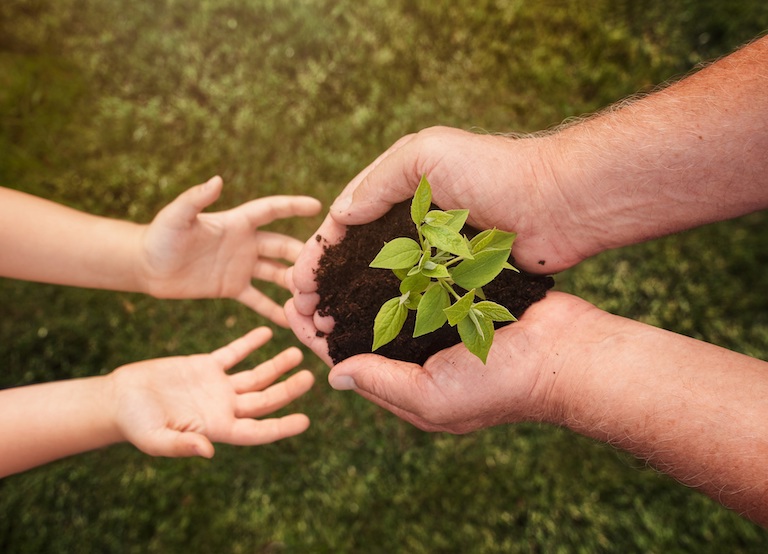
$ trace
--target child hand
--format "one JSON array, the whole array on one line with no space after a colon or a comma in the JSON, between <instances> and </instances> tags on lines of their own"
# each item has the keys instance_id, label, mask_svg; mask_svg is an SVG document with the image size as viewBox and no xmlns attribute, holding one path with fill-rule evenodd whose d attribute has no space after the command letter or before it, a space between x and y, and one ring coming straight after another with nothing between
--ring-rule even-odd
<instances>
[{"instance_id":1,"label":"child hand","mask_svg":"<svg viewBox=\"0 0 768 554\"><path fill-rule=\"evenodd\" d=\"M321 204L317 199L303 196L272 196L254 200L232 209L214 213L200 213L220 196L222 185L221 177L214 177L205 183L189 189L160 211L142 235L140 270L147 292L159 298L234 298L281 326L288 326L282 307L252 286L252 279L266 280L287 288L285 277L286 267L280 260L294 263L302 247L301 241L283 234L261 231L257 229L278 219L299 216L312 216L320 212Z\"/></svg>"},{"instance_id":2,"label":"child hand","mask_svg":"<svg viewBox=\"0 0 768 554\"><path fill-rule=\"evenodd\" d=\"M293 414L274 419L256 420L285 406L308 391L314 383L314 376L305 369L276 384L276 379L301 363L302 355L298 348L292 347L252 369L231 374L225 372L271 339L271 330L262 326L212 353L149 360L122 366L109 375L114 421L120 435L145 453L156 456L180 457L197 455L209 458L214 454L213 441L242 446L264 444L302 433L308 428L309 420L304 414Z\"/></svg>"}]
</instances>

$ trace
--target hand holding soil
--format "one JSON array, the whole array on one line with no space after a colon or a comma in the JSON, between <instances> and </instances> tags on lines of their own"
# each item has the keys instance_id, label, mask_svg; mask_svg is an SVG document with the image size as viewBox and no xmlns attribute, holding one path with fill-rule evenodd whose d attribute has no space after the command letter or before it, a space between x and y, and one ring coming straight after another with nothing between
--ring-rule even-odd
<instances>
[{"instance_id":1,"label":"hand holding soil","mask_svg":"<svg viewBox=\"0 0 768 554\"><path fill-rule=\"evenodd\" d=\"M359 354L370 353L375 342L374 322L382 305L401 294L401 281L392 271L373 268L369 266L384 243L403 237L415 239L417 232L411 219L409 202L396 205L382 217L371 223L344 228L328 218L314 237L309 240L294 269L295 299L286 308L287 316L298 337L330 365ZM377 353L390 358L422 364L432 355L461 341L457 328L446 323L428 334L415 337L416 311L409 311L405 323L392 341L377 349ZM513 271L504 271L479 293L486 303L502 306L517 317L522 315L531 304L541 299L553 284L552 278ZM473 235L478 231L465 227L465 234ZM509 320L496 323L496 327L507 324Z\"/></svg>"}]
</instances>

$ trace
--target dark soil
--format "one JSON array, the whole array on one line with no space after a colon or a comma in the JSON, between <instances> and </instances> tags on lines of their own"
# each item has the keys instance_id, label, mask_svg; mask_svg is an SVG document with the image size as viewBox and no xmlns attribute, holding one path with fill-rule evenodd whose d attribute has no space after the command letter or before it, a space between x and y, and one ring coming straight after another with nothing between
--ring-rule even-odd
<instances>
[{"instance_id":1,"label":"dark soil","mask_svg":"<svg viewBox=\"0 0 768 554\"><path fill-rule=\"evenodd\" d=\"M354 355L371 352L374 319L381 305L388 300L399 295L399 280L390 270L369 268L368 266L385 242L401 236L407 236L416 240L416 229L410 218L410 201L394 206L391 211L378 220L365 225L348 227L345 237L338 244L326 246L316 271L319 299L318 311L321 315L334 317L335 327L327 337L330 356L335 364ZM554 283L553 277L504 270L496 280L483 288L487 298L508 308L518 319L530 305L543 298ZM446 324L443 328L415 339L412 336L416 312L411 310L401 333L393 341L378 349L376 353L390 358L422 364L434 353L460 342L457 329ZM466 226L463 232L471 237L478 231ZM319 234L315 240L325 240Z\"/></svg>"}]
</instances>

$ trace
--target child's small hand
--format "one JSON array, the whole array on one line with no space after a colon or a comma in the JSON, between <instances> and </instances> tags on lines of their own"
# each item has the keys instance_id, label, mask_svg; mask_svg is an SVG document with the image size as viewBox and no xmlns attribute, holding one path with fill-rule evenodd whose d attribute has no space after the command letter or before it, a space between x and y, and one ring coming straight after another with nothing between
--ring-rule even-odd
<instances>
[{"instance_id":1,"label":"child's small hand","mask_svg":"<svg viewBox=\"0 0 768 554\"><path fill-rule=\"evenodd\" d=\"M302 359L301 351L293 346L252 369L231 374L225 372L271 339L271 331L263 326L211 353L150 360L122 366L109 375L114 423L121 436L147 454L158 456L178 457L198 455L209 458L214 454L213 442L241 445L264 444L302 433L309 426L309 419L304 414L292 414L281 418L256 420L285 406L309 390L315 381L310 371L302 370L284 381L273 385L278 378L299 364Z\"/></svg>"},{"instance_id":2,"label":"child's small hand","mask_svg":"<svg viewBox=\"0 0 768 554\"><path fill-rule=\"evenodd\" d=\"M257 199L232 209L214 213L201 213L219 197L222 186L221 177L214 177L205 183L189 189L160 211L142 235L141 254L139 270L147 292L159 298L234 298L281 326L288 326L282 307L252 286L252 279L269 281L286 288L286 266L281 260L294 263L302 247L301 241L279 233L261 231L257 229L278 219L300 216L313 216L320 212L321 205L318 200L304 196L274 196Z\"/></svg>"}]
</instances>

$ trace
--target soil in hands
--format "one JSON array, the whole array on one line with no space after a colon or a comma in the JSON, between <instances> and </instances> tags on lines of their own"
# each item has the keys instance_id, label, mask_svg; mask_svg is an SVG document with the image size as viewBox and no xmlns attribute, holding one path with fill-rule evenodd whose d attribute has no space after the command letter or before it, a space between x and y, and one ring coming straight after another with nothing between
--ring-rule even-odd
<instances>
[{"instance_id":1,"label":"soil in hands","mask_svg":"<svg viewBox=\"0 0 768 554\"><path fill-rule=\"evenodd\" d=\"M400 280L389 270L368 267L385 242L398 237L409 237L417 240L415 227L410 218L410 202L404 202L395 206L381 218L369 224L348 227L344 238L336 245L326 245L315 274L319 296L318 312L324 316L331 316L336 324L327 337L330 358L336 363L354 355L372 352L374 318L384 302L399 295ZM555 285L552 277L505 270L493 282L482 288L488 299L503 305L519 319L530 305L544 298L548 289ZM401 332L393 341L378 349L375 353L394 359L422 364L434 353L461 342L456 328L446 324L439 330L417 338L412 337L415 320L415 311L409 310L408 318ZM463 232L471 237L478 232L467 225ZM315 240L324 241L323 237L316 235Z\"/></svg>"}]
</instances>

